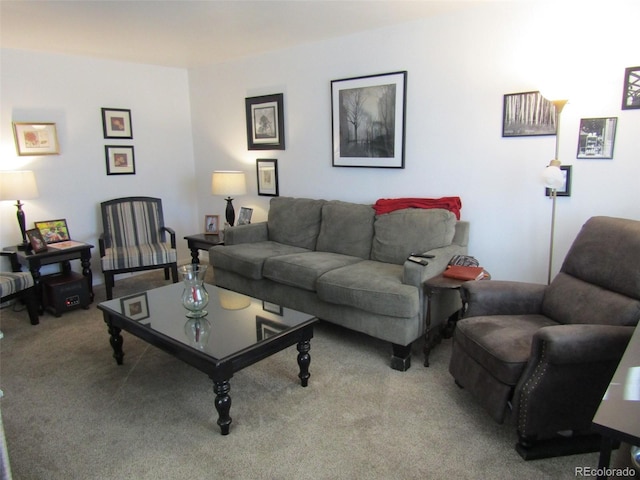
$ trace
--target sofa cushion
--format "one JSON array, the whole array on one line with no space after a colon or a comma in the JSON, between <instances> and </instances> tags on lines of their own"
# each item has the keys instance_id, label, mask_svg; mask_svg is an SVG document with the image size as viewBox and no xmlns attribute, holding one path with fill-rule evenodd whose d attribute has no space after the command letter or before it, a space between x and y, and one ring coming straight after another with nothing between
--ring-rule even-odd
<instances>
[{"instance_id":1,"label":"sofa cushion","mask_svg":"<svg viewBox=\"0 0 640 480\"><path fill-rule=\"evenodd\" d=\"M317 238L320 231L321 217L321 210L326 201L302 198L280 197L271 198L267 221L269 240L310 250L315 250Z\"/></svg>"},{"instance_id":2,"label":"sofa cushion","mask_svg":"<svg viewBox=\"0 0 640 480\"><path fill-rule=\"evenodd\" d=\"M494 378L507 385L515 385L519 379L531 353L531 344L534 333L543 327L558 324L542 315L502 315L471 317L460 320L456 325L455 340L479 365L484 365Z\"/></svg>"},{"instance_id":3,"label":"sofa cushion","mask_svg":"<svg viewBox=\"0 0 640 480\"><path fill-rule=\"evenodd\" d=\"M349 306L378 314L399 317L412 317L419 314L419 288L402 283L403 266L399 265L368 260L364 260L358 263L329 271L320 277L317 282L318 297L325 302Z\"/></svg>"},{"instance_id":4,"label":"sofa cushion","mask_svg":"<svg viewBox=\"0 0 640 480\"><path fill-rule=\"evenodd\" d=\"M247 243L212 247L209 251L209 259L213 267L235 272L245 277L256 280L263 278L263 266L266 259L273 256L304 252L309 250L301 248L270 241Z\"/></svg>"},{"instance_id":5,"label":"sofa cushion","mask_svg":"<svg viewBox=\"0 0 640 480\"><path fill-rule=\"evenodd\" d=\"M456 218L452 212L442 209L404 209L376 216L374 223L374 236L372 246L371 259L389 263L402 264L412 252L425 252L433 249L450 245L455 232Z\"/></svg>"},{"instance_id":6,"label":"sofa cushion","mask_svg":"<svg viewBox=\"0 0 640 480\"><path fill-rule=\"evenodd\" d=\"M263 276L279 283L297 287L312 291L316 291L316 281L323 274L333 269L341 267L362 261L362 258L333 253L315 251L317 252L310 252L296 253L268 258L264 263Z\"/></svg>"},{"instance_id":7,"label":"sofa cushion","mask_svg":"<svg viewBox=\"0 0 640 480\"><path fill-rule=\"evenodd\" d=\"M375 212L372 206L338 201L328 201L322 208L322 222L316 246L316 250L360 257L364 259L369 259L371 250Z\"/></svg>"}]
</instances>

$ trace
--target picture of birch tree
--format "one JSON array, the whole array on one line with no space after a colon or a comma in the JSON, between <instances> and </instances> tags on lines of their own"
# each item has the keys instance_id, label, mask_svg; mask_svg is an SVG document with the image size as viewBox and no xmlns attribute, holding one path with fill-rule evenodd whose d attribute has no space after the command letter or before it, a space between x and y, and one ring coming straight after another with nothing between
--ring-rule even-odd
<instances>
[{"instance_id":1,"label":"picture of birch tree","mask_svg":"<svg viewBox=\"0 0 640 480\"><path fill-rule=\"evenodd\" d=\"M538 92L524 92L526 93L509 94L504 96L503 117L503 137L518 136L555 135L556 131L556 120L555 107L550 101L546 99Z\"/></svg>"}]
</instances>

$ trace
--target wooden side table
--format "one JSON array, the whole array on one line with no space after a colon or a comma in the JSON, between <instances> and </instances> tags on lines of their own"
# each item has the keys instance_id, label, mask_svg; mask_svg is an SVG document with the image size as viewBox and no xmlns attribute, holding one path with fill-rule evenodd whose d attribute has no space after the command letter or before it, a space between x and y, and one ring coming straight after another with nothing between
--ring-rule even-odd
<instances>
[{"instance_id":1,"label":"wooden side table","mask_svg":"<svg viewBox=\"0 0 640 480\"><path fill-rule=\"evenodd\" d=\"M199 264L199 250L207 250L213 246L218 245L223 245L224 243L218 234L207 234L201 233L185 236L184 238L188 243L188 248L191 250L192 264Z\"/></svg>"}]
</instances>

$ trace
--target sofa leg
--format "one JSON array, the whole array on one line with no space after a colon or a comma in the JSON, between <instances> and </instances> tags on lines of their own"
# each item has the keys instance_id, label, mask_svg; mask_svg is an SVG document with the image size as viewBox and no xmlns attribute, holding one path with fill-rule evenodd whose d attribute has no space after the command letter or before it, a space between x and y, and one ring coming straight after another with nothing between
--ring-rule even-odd
<instances>
[{"instance_id":1,"label":"sofa leg","mask_svg":"<svg viewBox=\"0 0 640 480\"><path fill-rule=\"evenodd\" d=\"M411 365L411 344L404 346L396 344L392 344L393 351L390 365L392 369L400 371L405 371L409 369Z\"/></svg>"}]
</instances>

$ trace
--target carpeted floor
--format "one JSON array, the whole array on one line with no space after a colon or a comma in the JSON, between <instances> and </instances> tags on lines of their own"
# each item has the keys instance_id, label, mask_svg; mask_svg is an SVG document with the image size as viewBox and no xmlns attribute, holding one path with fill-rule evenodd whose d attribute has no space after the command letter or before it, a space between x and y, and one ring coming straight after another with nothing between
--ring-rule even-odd
<instances>
[{"instance_id":1,"label":"carpeted floor","mask_svg":"<svg viewBox=\"0 0 640 480\"><path fill-rule=\"evenodd\" d=\"M496 425L453 380L448 371L450 341L443 342L432 354L429 369L421 365L420 345L416 346L412 369L403 373L389 369L389 345L372 338L320 322L311 345L311 376L308 388L300 387L294 346L236 374L231 381L231 433L224 437L219 434L212 383L205 375L124 332L125 364L118 367L113 359L106 328L96 304L104 299L104 288L99 285L91 310L77 310L56 318L46 313L38 326L30 326L26 313L2 309L0 327L5 336L0 342L2 413L13 479L279 479L574 479L576 467L597 467L598 454L591 454L526 462L514 451L515 431L510 425ZM118 281L114 295L120 296L164 284L162 273L156 272Z\"/></svg>"}]
</instances>

